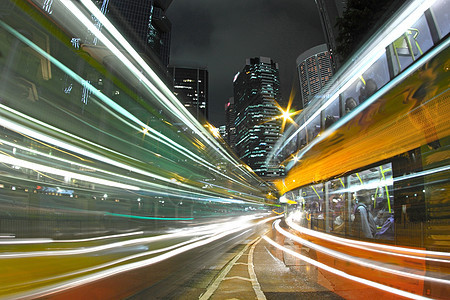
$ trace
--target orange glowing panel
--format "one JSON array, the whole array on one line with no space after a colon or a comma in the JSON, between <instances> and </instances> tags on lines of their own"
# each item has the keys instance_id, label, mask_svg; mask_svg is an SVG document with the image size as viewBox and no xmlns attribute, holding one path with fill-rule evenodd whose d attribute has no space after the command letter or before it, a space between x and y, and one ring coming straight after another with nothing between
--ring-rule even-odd
<instances>
[{"instance_id":1,"label":"orange glowing panel","mask_svg":"<svg viewBox=\"0 0 450 300\"><path fill-rule=\"evenodd\" d=\"M342 125L336 130L316 143L302 155L295 167L289 172L285 179L281 179L274 182L282 194L297 187L341 175L343 170L353 170L383 160L446 137L450 135L450 107L448 83L448 71L450 64L450 49L446 48L439 54L384 94L354 117Z\"/></svg>"}]
</instances>

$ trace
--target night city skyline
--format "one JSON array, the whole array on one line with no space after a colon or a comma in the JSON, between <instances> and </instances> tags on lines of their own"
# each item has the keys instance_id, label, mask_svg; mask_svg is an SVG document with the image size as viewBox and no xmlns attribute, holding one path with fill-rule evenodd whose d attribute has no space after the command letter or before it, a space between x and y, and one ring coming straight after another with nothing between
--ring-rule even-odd
<instances>
[{"instance_id":1,"label":"night city skyline","mask_svg":"<svg viewBox=\"0 0 450 300\"><path fill-rule=\"evenodd\" d=\"M0 7L0 270L0 299L175 299L192 300L241 299L447 299L450 282L450 91L448 82L450 65L450 0L249 0L243 1L177 0L5 0Z\"/></svg>"},{"instance_id":2,"label":"night city skyline","mask_svg":"<svg viewBox=\"0 0 450 300\"><path fill-rule=\"evenodd\" d=\"M172 23L172 32L170 64L179 65L207 67L209 74L209 110L210 122L217 127L225 124L224 104L233 93L233 79L236 73L242 70L248 57L265 56L272 58L280 64L280 78L282 98L286 103L293 87L296 92L294 102L300 103L299 85L296 70L295 59L304 51L312 47L323 43L325 39L320 22L319 14L315 1L297 1L291 0L275 1L271 0L265 1L253 0L242 3L214 2L203 0L195 0L188 3L180 1L173 1L167 11L167 15Z\"/></svg>"}]
</instances>

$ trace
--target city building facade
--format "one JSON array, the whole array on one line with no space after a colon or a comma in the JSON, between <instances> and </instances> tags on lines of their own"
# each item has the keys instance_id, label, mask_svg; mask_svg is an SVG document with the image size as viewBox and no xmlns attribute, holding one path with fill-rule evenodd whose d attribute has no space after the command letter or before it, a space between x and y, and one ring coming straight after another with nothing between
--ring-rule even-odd
<instances>
[{"instance_id":1,"label":"city building facade","mask_svg":"<svg viewBox=\"0 0 450 300\"><path fill-rule=\"evenodd\" d=\"M227 140L227 136L226 125L223 125L219 126L219 133L223 140L225 141Z\"/></svg>"},{"instance_id":2,"label":"city building facade","mask_svg":"<svg viewBox=\"0 0 450 300\"><path fill-rule=\"evenodd\" d=\"M303 110L309 104L312 99L332 77L333 73L332 66L332 61L326 44L321 44L306 51L299 56L296 61L297 69L299 77L300 88L302 100L301 107Z\"/></svg>"},{"instance_id":3,"label":"city building facade","mask_svg":"<svg viewBox=\"0 0 450 300\"><path fill-rule=\"evenodd\" d=\"M168 69L173 81L173 91L174 93L187 109L200 123L204 124L208 119L208 72L206 68L189 68L185 67L169 66Z\"/></svg>"},{"instance_id":4,"label":"city building facade","mask_svg":"<svg viewBox=\"0 0 450 300\"><path fill-rule=\"evenodd\" d=\"M339 67L339 60L337 59L336 52L337 43L336 40L339 34L339 31L337 25L337 18L341 18L346 7L347 0L316 0L316 4L318 8L320 18L322 27L324 33L325 39L331 59L333 71L334 73Z\"/></svg>"},{"instance_id":5,"label":"city building facade","mask_svg":"<svg viewBox=\"0 0 450 300\"><path fill-rule=\"evenodd\" d=\"M138 52L143 53L153 59L156 55L160 62L165 68L169 63L171 34L171 23L164 13L173 0L96 0L95 2L98 7L125 37ZM93 17L97 28L101 30L102 24ZM97 44L96 37L93 37L92 44Z\"/></svg>"},{"instance_id":6,"label":"city building facade","mask_svg":"<svg viewBox=\"0 0 450 300\"><path fill-rule=\"evenodd\" d=\"M235 128L236 113L234 99L234 97L230 97L226 103L225 106L226 137L226 141L231 148L235 150L236 140L236 126Z\"/></svg>"},{"instance_id":7,"label":"city building facade","mask_svg":"<svg viewBox=\"0 0 450 300\"><path fill-rule=\"evenodd\" d=\"M234 79L234 97L236 113L235 123L236 133L236 143L235 147L238 157L249 166L250 166L257 175L264 178L272 177L276 177L284 175L284 168L278 164L267 165L266 160L274 145L281 135L281 119L277 118L281 113L278 104L281 100L278 64L268 57L254 57L246 60L246 64L242 71L237 74Z\"/></svg>"}]
</instances>

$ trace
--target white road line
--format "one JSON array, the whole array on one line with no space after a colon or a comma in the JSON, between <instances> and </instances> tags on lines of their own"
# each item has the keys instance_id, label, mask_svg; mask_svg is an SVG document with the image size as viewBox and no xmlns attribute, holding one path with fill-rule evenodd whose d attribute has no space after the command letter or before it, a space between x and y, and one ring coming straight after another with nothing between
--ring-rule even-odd
<instances>
[{"instance_id":1,"label":"white road line","mask_svg":"<svg viewBox=\"0 0 450 300\"><path fill-rule=\"evenodd\" d=\"M231 277L226 277L222 280L228 280L237 279L247 281L251 281L249 282L253 281L251 279L239 276L233 276Z\"/></svg>"},{"instance_id":2,"label":"white road line","mask_svg":"<svg viewBox=\"0 0 450 300\"><path fill-rule=\"evenodd\" d=\"M217 289L222 281L224 280L226 276L239 258L246 252L250 245L256 242L262 238L258 237L246 245L241 252L232 259L226 266L216 279L208 288L205 293L200 296L198 300L208 300L213 294Z\"/></svg>"},{"instance_id":3,"label":"white road line","mask_svg":"<svg viewBox=\"0 0 450 300\"><path fill-rule=\"evenodd\" d=\"M248 261L248 271L251 279L252 285L253 288L256 294L258 300L266 300L266 298L257 279L256 274L254 268L253 260L254 252L256 245L261 241L261 237L259 237L259 238L252 246L249 252Z\"/></svg>"}]
</instances>

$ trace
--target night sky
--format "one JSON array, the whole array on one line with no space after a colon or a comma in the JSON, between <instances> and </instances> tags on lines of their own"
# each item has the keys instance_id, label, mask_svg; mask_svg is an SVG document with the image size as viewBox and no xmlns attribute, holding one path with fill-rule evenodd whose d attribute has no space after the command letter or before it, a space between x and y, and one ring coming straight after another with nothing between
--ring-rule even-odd
<instances>
[{"instance_id":1,"label":"night sky","mask_svg":"<svg viewBox=\"0 0 450 300\"><path fill-rule=\"evenodd\" d=\"M170 64L183 66L206 67L209 72L209 121L216 126L225 125L224 106L229 97L233 96L233 87L232 82L234 75L244 67L246 58L261 56L269 57L279 63L281 84L283 99L287 101L293 85L297 91L295 99L299 100L298 86L295 67L295 60L301 53L310 48L324 42L324 38L317 8L314 0L240 0L232 1L210 0L173 0L166 13L172 24L171 57Z\"/></svg>"}]
</instances>

